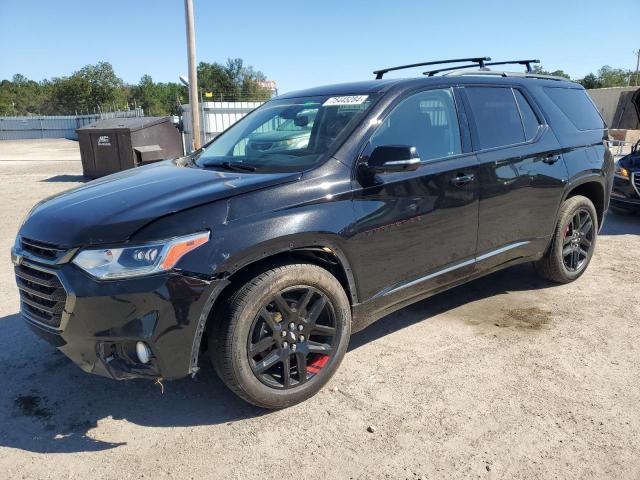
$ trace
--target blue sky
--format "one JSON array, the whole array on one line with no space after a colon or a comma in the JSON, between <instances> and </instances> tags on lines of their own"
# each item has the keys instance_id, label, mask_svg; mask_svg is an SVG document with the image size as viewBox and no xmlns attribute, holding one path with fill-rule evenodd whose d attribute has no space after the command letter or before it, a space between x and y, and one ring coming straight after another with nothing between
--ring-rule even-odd
<instances>
[{"instance_id":1,"label":"blue sky","mask_svg":"<svg viewBox=\"0 0 640 480\"><path fill-rule=\"evenodd\" d=\"M396 0L376 1L323 0L319 1L229 1L195 0L198 61L224 62L227 57L240 57L276 81L281 93L316 85L372 78L371 71L379 67L459 56L489 55L495 60L528 57L540 58L546 70L562 69L575 77L581 77L607 63L615 67L635 68L634 50L640 47L640 32L637 27L638 0L616 1L493 1L488 0L442 1ZM0 0L0 80L18 72L35 79L67 75L87 64L102 60L111 62L117 74L127 82L135 83L147 72L157 81L176 81L179 74L187 71L183 0Z\"/></svg>"}]
</instances>

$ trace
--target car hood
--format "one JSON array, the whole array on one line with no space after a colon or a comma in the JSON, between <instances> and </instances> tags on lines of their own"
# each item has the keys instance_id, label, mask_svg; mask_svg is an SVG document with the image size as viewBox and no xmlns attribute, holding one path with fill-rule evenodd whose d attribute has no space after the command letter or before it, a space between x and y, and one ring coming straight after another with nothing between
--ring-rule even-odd
<instances>
[{"instance_id":1,"label":"car hood","mask_svg":"<svg viewBox=\"0 0 640 480\"><path fill-rule=\"evenodd\" d=\"M271 142L284 141L284 140L307 137L310 136L310 131L269 131L271 132L257 133L253 134L249 136L250 141Z\"/></svg>"},{"instance_id":2,"label":"car hood","mask_svg":"<svg viewBox=\"0 0 640 480\"><path fill-rule=\"evenodd\" d=\"M640 152L635 152L624 157L619 160L619 164L624 167L632 171L640 170Z\"/></svg>"},{"instance_id":3,"label":"car hood","mask_svg":"<svg viewBox=\"0 0 640 480\"><path fill-rule=\"evenodd\" d=\"M175 161L164 161L147 166L128 170L105 177L47 199L36 206L21 228L19 234L24 237L65 247L122 242L127 240L133 233L157 218L193 207L263 188L299 179L299 173L246 173L178 166Z\"/></svg>"}]
</instances>

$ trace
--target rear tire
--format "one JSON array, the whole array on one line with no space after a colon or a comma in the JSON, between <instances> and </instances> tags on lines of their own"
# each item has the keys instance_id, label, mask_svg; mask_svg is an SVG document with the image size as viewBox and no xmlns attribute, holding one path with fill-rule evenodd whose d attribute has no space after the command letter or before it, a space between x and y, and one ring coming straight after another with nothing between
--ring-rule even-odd
<instances>
[{"instance_id":1,"label":"rear tire","mask_svg":"<svg viewBox=\"0 0 640 480\"><path fill-rule=\"evenodd\" d=\"M350 305L345 292L340 283L325 269L313 264L290 264L272 268L256 276L235 291L226 302L223 316L215 328L210 329L209 337L210 353L218 375L231 390L247 402L263 408L280 409L302 402L317 393L336 371L346 352L350 335L351 319Z\"/></svg>"},{"instance_id":2,"label":"rear tire","mask_svg":"<svg viewBox=\"0 0 640 480\"><path fill-rule=\"evenodd\" d=\"M535 271L543 278L558 283L568 283L574 281L583 274L591 260L596 244L598 228L598 217L593 203L586 197L578 195L566 200L560 208L556 227L550 247L542 259L534 263Z\"/></svg>"}]
</instances>

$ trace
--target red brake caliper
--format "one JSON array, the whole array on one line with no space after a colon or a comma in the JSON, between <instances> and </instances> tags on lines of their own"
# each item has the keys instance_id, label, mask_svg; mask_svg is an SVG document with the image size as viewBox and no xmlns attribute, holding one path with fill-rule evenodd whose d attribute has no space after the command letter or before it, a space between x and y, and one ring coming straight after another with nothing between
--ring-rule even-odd
<instances>
[{"instance_id":1,"label":"red brake caliper","mask_svg":"<svg viewBox=\"0 0 640 480\"><path fill-rule=\"evenodd\" d=\"M317 374L321 369L327 363L329 359L329 355L319 354L313 361L308 364L306 368L308 373Z\"/></svg>"}]
</instances>

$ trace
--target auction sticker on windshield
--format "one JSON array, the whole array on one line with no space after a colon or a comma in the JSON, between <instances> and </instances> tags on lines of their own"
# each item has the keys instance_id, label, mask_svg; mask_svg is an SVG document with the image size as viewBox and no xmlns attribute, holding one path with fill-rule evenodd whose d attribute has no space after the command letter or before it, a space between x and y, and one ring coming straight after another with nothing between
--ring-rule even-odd
<instances>
[{"instance_id":1,"label":"auction sticker on windshield","mask_svg":"<svg viewBox=\"0 0 640 480\"><path fill-rule=\"evenodd\" d=\"M332 97L326 100L323 104L324 107L330 106L353 105L359 105L363 103L368 99L368 95L355 95L351 96L344 96Z\"/></svg>"}]
</instances>

